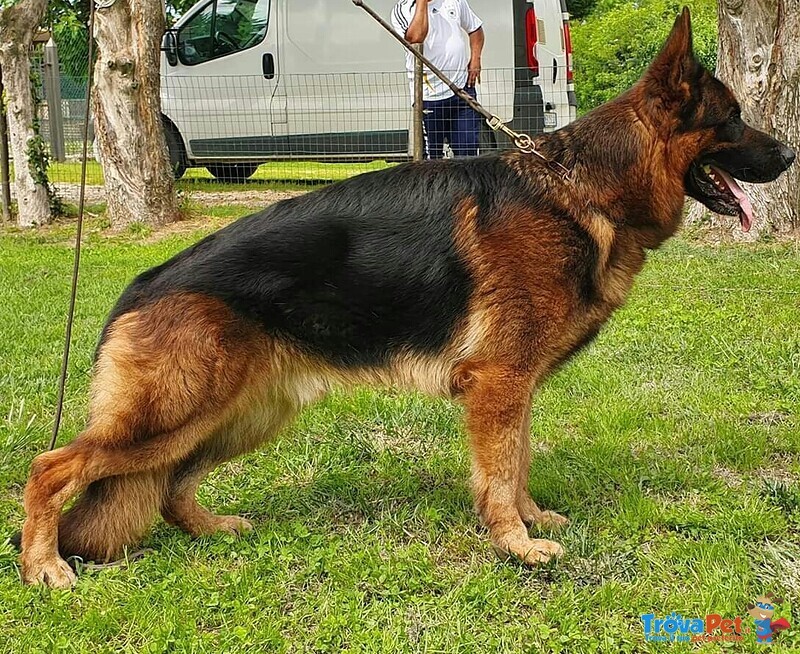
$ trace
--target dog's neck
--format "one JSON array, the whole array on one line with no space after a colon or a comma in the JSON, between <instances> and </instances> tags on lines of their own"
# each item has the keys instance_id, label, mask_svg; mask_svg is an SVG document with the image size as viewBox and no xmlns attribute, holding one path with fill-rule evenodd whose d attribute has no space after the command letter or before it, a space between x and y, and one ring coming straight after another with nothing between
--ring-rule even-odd
<instances>
[{"instance_id":1,"label":"dog's neck","mask_svg":"<svg viewBox=\"0 0 800 654\"><path fill-rule=\"evenodd\" d=\"M537 148L547 157L557 161L571 170L569 201L577 211L588 206L605 215L617 229L631 229L643 247L655 248L677 231L681 219L684 201L684 176L690 163L685 154L670 147L670 134L643 110L637 86L614 101L600 107L560 130L536 138Z\"/></svg>"}]
</instances>

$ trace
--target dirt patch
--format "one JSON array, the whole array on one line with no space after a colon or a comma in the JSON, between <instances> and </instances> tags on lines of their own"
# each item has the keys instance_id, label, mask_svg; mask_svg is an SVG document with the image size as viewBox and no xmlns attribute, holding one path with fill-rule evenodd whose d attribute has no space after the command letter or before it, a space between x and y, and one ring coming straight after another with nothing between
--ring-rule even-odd
<instances>
[{"instance_id":1,"label":"dirt patch","mask_svg":"<svg viewBox=\"0 0 800 654\"><path fill-rule=\"evenodd\" d=\"M732 469L719 464L716 464L711 471L712 476L721 480L724 484L730 488L739 488L743 482L743 478L741 474Z\"/></svg>"},{"instance_id":2,"label":"dirt patch","mask_svg":"<svg viewBox=\"0 0 800 654\"><path fill-rule=\"evenodd\" d=\"M190 203L202 206L217 206L236 205L257 208L263 208L281 200L302 195L305 191L276 191L265 189L263 190L222 191L217 192L207 191L192 191L188 193L188 199ZM72 183L59 183L54 185L60 198L66 202L78 205L80 193L80 185ZM106 202L105 187L87 185L85 193L86 204L92 205Z\"/></svg>"},{"instance_id":3,"label":"dirt patch","mask_svg":"<svg viewBox=\"0 0 800 654\"><path fill-rule=\"evenodd\" d=\"M787 422L790 420L790 416L786 413L775 411L767 411L769 412L756 413L752 414L747 417L747 422L752 425L777 426Z\"/></svg>"},{"instance_id":4,"label":"dirt patch","mask_svg":"<svg viewBox=\"0 0 800 654\"><path fill-rule=\"evenodd\" d=\"M793 471L787 467L781 462L777 462L773 465L768 467L762 467L755 470L753 474L767 484L790 487L798 482L798 475Z\"/></svg>"},{"instance_id":5,"label":"dirt patch","mask_svg":"<svg viewBox=\"0 0 800 654\"><path fill-rule=\"evenodd\" d=\"M263 208L282 200L304 195L306 191L248 190L246 191L223 191L219 192L197 191L190 191L189 196L190 203L202 206L214 206L237 205L258 208Z\"/></svg>"}]
</instances>

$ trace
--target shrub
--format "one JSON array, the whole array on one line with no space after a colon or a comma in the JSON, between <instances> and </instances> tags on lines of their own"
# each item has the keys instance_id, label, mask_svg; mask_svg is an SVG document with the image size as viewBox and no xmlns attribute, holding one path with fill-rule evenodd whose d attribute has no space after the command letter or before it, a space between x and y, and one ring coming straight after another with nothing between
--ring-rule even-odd
<instances>
[{"instance_id":1,"label":"shrub","mask_svg":"<svg viewBox=\"0 0 800 654\"><path fill-rule=\"evenodd\" d=\"M568 10L572 18L579 20L588 16L597 3L597 0L567 0L567 4Z\"/></svg>"},{"instance_id":2,"label":"shrub","mask_svg":"<svg viewBox=\"0 0 800 654\"><path fill-rule=\"evenodd\" d=\"M585 112L615 97L635 83L660 49L684 4L688 5L692 13L694 49L699 58L711 71L716 66L717 32L716 0L642 0L638 1L600 0L590 14L584 21L574 21L572 25L576 90L580 113Z\"/></svg>"}]
</instances>

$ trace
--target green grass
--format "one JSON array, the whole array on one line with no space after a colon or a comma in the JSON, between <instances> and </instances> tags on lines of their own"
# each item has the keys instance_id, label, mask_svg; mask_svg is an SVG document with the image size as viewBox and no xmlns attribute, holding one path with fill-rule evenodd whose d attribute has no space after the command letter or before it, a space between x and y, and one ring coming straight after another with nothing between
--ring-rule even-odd
<instances>
[{"instance_id":1,"label":"green grass","mask_svg":"<svg viewBox=\"0 0 800 654\"><path fill-rule=\"evenodd\" d=\"M187 190L213 191L234 190L258 190L266 187L276 190L289 190L332 183L364 172L383 169L390 165L383 161L375 161L367 163L327 163L308 161L280 161L262 164L248 181L241 183L225 183L217 181L205 168L190 168L178 183L178 187ZM81 178L81 164L77 162L58 163L53 161L48 168L49 181L56 183L79 183ZM87 183L91 185L100 185L104 184L102 168L95 160L87 163Z\"/></svg>"},{"instance_id":2,"label":"green grass","mask_svg":"<svg viewBox=\"0 0 800 654\"><path fill-rule=\"evenodd\" d=\"M572 524L559 538L568 553L559 564L534 571L496 561L471 509L468 461L460 409L451 403L392 391L336 394L304 413L274 446L219 469L201 489L201 501L218 511L246 515L257 530L241 540L223 537L196 540L158 523L146 543L155 550L126 568L84 573L72 593L20 586L16 555L6 543L0 545L0 652L565 652L697 652L688 645L644 643L640 614L741 617L755 596L771 589L789 600L783 611L793 625L769 651L800 651L800 326L800 254L795 246L769 244L713 247L676 239L652 257L628 302L589 349L547 383L534 404L532 426L535 456L530 488L541 504L570 516ZM0 364L0 481L8 491L0 497L0 543L23 523L21 493L31 458L47 445L55 398L71 263L69 225L41 232L0 232L2 356ZM155 238L153 234L130 233L109 237L99 225L88 226L61 443L73 437L84 424L92 351L106 312L131 276L186 246L207 229ZM766 652L752 636L726 651ZM699 651L718 652L722 647L712 643Z\"/></svg>"}]
</instances>

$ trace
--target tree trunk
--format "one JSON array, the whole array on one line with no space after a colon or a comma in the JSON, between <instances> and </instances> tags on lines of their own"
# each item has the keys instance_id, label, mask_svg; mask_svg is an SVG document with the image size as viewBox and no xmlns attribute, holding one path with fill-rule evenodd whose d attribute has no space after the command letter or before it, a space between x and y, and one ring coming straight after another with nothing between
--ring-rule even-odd
<instances>
[{"instance_id":1,"label":"tree trunk","mask_svg":"<svg viewBox=\"0 0 800 654\"><path fill-rule=\"evenodd\" d=\"M99 49L95 67L94 102L95 130L104 174L109 216L113 225L121 227L137 221L160 225L175 221L178 217L174 191L174 179L169 160L160 113L160 44L164 29L163 6L161 0L118 0L108 8L98 8L95 17L95 38Z\"/></svg>"},{"instance_id":2,"label":"tree trunk","mask_svg":"<svg viewBox=\"0 0 800 654\"><path fill-rule=\"evenodd\" d=\"M0 11L0 64L3 70L3 79L7 104L8 127L11 152L14 164L15 190L18 208L18 223L22 228L47 223L50 218L50 206L47 188L40 177L47 171L35 171L36 163L30 161L29 152L37 137L34 128L35 110L31 88L30 50L34 35L42 20L46 9L46 0L20 0L19 2Z\"/></svg>"},{"instance_id":3,"label":"tree trunk","mask_svg":"<svg viewBox=\"0 0 800 654\"><path fill-rule=\"evenodd\" d=\"M718 0L719 36L717 76L730 87L741 104L743 118L751 125L768 133L796 150L800 149L800 0ZM788 232L800 229L800 165L795 164L775 182L762 185L743 184L752 202L755 217L754 228L759 233Z\"/></svg>"}]
</instances>

